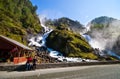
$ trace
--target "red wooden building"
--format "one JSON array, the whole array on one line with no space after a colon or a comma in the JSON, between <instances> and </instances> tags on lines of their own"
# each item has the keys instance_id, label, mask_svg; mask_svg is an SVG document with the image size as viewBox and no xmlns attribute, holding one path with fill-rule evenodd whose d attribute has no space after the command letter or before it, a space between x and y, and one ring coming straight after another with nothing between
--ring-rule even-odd
<instances>
[{"instance_id":1,"label":"red wooden building","mask_svg":"<svg viewBox=\"0 0 120 79\"><path fill-rule=\"evenodd\" d=\"M21 63L26 62L26 58L25 55L30 53L34 50L16 41L4 36L0 35L0 62L7 62L8 60L12 62L14 62L14 64L18 64Z\"/></svg>"}]
</instances>

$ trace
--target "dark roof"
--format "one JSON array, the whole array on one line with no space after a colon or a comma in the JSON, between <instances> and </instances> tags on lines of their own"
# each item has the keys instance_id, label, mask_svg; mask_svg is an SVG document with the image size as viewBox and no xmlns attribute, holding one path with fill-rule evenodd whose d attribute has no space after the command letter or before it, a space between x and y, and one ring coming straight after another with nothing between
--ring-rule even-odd
<instances>
[{"instance_id":1,"label":"dark roof","mask_svg":"<svg viewBox=\"0 0 120 79\"><path fill-rule=\"evenodd\" d=\"M14 40L4 36L0 35L0 50L10 50L16 47L20 49L27 50L34 50L30 48Z\"/></svg>"}]
</instances>

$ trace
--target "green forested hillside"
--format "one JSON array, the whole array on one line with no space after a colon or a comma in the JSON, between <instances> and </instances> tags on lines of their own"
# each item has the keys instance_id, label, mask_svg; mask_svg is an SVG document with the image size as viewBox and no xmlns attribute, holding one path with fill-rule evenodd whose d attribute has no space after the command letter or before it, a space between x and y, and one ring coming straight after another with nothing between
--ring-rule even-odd
<instances>
[{"instance_id":1,"label":"green forested hillside","mask_svg":"<svg viewBox=\"0 0 120 79\"><path fill-rule=\"evenodd\" d=\"M36 13L37 6L33 6L31 2L28 0L0 0L0 34L3 35L4 35L11 38L16 40L22 43L26 44L26 38L25 38L28 33L30 34L31 33L35 34L36 33L40 32L41 28L40 23L38 17Z\"/></svg>"}]
</instances>

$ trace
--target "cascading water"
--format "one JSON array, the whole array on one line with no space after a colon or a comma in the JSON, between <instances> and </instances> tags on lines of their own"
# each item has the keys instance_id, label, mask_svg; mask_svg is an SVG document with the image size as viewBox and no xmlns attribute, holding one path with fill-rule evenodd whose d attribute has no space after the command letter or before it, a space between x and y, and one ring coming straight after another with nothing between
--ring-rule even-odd
<instances>
[{"instance_id":1,"label":"cascading water","mask_svg":"<svg viewBox=\"0 0 120 79\"><path fill-rule=\"evenodd\" d=\"M29 46L44 47L47 48L48 51L49 51L49 54L51 57L57 58L58 60L60 60L60 61L68 61L68 62L82 62L83 59L80 58L65 57L61 53L50 48L49 48L45 44L46 43L46 39L53 30L53 29L51 29L45 26L44 22L45 23L45 21L43 17L40 18L41 26L44 28L44 34L39 34L37 36L34 36L29 39L29 44L28 44ZM91 61L91 62L94 62L95 60L86 60L86 61ZM85 60L85 59L84 59Z\"/></svg>"},{"instance_id":2,"label":"cascading water","mask_svg":"<svg viewBox=\"0 0 120 79\"><path fill-rule=\"evenodd\" d=\"M71 58L65 57L59 52L47 47L45 44L46 43L46 39L53 30L54 29L51 29L45 26L44 22L45 22L44 18L42 16L40 19L41 25L44 29L44 34L40 34L36 36L30 38L29 40L29 44L27 45L31 46L42 47L46 47L49 52L49 54L51 57L58 58L58 60L63 61L65 60L70 61L76 61L77 63L78 59Z\"/></svg>"},{"instance_id":3,"label":"cascading water","mask_svg":"<svg viewBox=\"0 0 120 79\"><path fill-rule=\"evenodd\" d=\"M120 28L117 27L120 25L115 25L118 23L114 22L110 24L109 27L105 28L101 30L92 30L92 32L91 30L90 27L90 23L89 26L86 26L86 31L83 35L83 36L95 50L95 51L99 52L96 54L99 54L101 56L109 55L114 56L120 59L120 56L113 52L112 49L113 44L116 42L116 39L119 35L119 30ZM93 37L93 38L89 35L87 34L88 30L89 32L90 30L91 32L91 34Z\"/></svg>"},{"instance_id":4,"label":"cascading water","mask_svg":"<svg viewBox=\"0 0 120 79\"><path fill-rule=\"evenodd\" d=\"M46 40L46 39L53 30L45 26L44 23L45 21L43 17L40 18L41 26L42 26L44 30L44 34L39 34L36 36L30 38L29 40L29 44L27 45L31 46L42 47L46 47L47 49L50 53L49 53L51 57L54 57L58 55L58 54L61 55L61 53L53 50L49 48L47 48L46 44L45 46Z\"/></svg>"},{"instance_id":5,"label":"cascading water","mask_svg":"<svg viewBox=\"0 0 120 79\"><path fill-rule=\"evenodd\" d=\"M42 26L44 30L44 34L39 34L36 36L30 38L29 41L30 43L27 45L32 46L42 47L42 46L46 47L45 42L46 44L46 39L48 36L52 31L52 29L50 29L44 25L44 19L42 18L40 19L41 25Z\"/></svg>"}]
</instances>

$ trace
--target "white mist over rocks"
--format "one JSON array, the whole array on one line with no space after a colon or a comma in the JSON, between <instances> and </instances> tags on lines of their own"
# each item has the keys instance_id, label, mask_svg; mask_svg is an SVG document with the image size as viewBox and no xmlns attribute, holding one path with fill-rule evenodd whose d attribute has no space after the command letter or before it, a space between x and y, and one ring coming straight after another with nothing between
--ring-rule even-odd
<instances>
[{"instance_id":1,"label":"white mist over rocks","mask_svg":"<svg viewBox=\"0 0 120 79\"><path fill-rule=\"evenodd\" d=\"M65 57L59 52L47 47L45 44L46 43L46 39L53 30L53 29L48 28L50 27L45 26L45 19L44 18L46 17L41 16L43 17L40 17L41 26L43 27L44 31L44 33L43 34L39 34L36 36L32 36L29 40L29 44L27 45L31 46L35 46L41 48L39 47L43 47L47 48L48 52L49 50L49 55L54 58L56 58L60 61L73 62L82 62L83 60L83 59L79 58ZM85 58L84 61L87 61L90 62L88 61L93 62L97 60L85 60ZM52 44L52 43L51 42L51 44Z\"/></svg>"},{"instance_id":2,"label":"white mist over rocks","mask_svg":"<svg viewBox=\"0 0 120 79\"><path fill-rule=\"evenodd\" d=\"M108 25L109 26L104 25L104 28L100 29L96 29L94 28L90 29L92 25L88 24L89 25L85 27L88 27L86 28L88 33L89 30L89 40L88 41L90 45L94 48L99 48L99 50L105 50L110 51L112 52L108 52L108 54L114 55L111 53L115 53L112 51L111 51L113 48L113 46L116 42L118 38L120 35L120 21L118 20L116 20L114 21ZM85 36L87 35L84 35L85 39L86 37ZM88 39L88 36L87 37Z\"/></svg>"},{"instance_id":3,"label":"white mist over rocks","mask_svg":"<svg viewBox=\"0 0 120 79\"><path fill-rule=\"evenodd\" d=\"M34 46L38 48L44 47L47 48L48 52L49 50L49 54L51 57L58 58L58 56L59 54L62 58L62 54L59 52L49 48L46 46L46 39L53 30L53 29L48 28L50 27L45 26L45 17L44 16L40 16L40 19L41 25L43 28L43 34L39 34L35 36L32 36L29 40L29 44L27 45L32 46ZM61 60L62 60L62 59L61 58Z\"/></svg>"}]
</instances>

